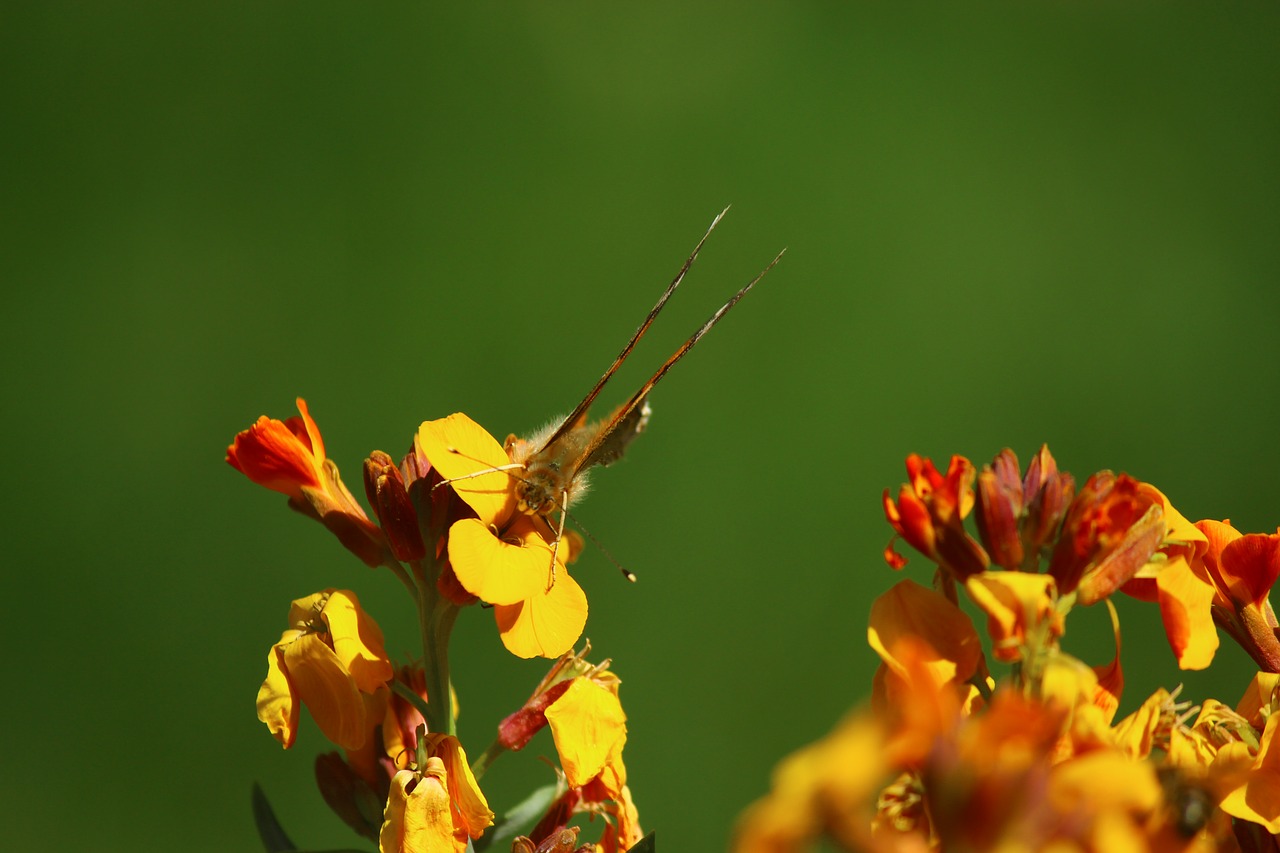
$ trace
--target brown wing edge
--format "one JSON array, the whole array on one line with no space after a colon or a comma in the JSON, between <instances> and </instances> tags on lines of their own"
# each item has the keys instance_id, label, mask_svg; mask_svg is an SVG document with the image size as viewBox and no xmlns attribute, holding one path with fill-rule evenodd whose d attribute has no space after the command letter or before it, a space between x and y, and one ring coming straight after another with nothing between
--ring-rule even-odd
<instances>
[{"instance_id":1,"label":"brown wing edge","mask_svg":"<svg viewBox=\"0 0 1280 853\"><path fill-rule=\"evenodd\" d=\"M571 475L599 463L601 457L606 455L610 436L646 401L647 396L673 365L692 349L704 335L778 263L785 252L785 247L758 275L737 292L700 327L689 339L685 341L632 397L615 411L608 425L597 431L591 443L579 458L580 462Z\"/></svg>"},{"instance_id":2,"label":"brown wing edge","mask_svg":"<svg viewBox=\"0 0 1280 853\"><path fill-rule=\"evenodd\" d=\"M589 408L593 403L607 382L626 359L680 284L698 256L709 236L728 211L730 206L726 206L713 220L676 275L644 320L616 358L595 385L538 450L538 453L555 442L581 422Z\"/></svg>"}]
</instances>

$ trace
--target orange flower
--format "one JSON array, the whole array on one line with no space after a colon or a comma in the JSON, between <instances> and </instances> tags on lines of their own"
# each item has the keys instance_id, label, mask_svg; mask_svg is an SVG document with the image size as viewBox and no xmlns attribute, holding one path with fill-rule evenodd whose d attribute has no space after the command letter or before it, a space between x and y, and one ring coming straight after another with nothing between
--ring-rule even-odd
<instances>
[{"instance_id":1,"label":"orange flower","mask_svg":"<svg viewBox=\"0 0 1280 853\"><path fill-rule=\"evenodd\" d=\"M1142 567L1122 588L1123 592L1141 600L1158 603L1167 638L1181 669L1196 670L1206 668L1212 661L1220 643L1211 610L1215 600L1214 585L1204 565L1203 557L1208 548L1208 538L1175 509L1165 495L1149 484L1142 484L1142 489L1160 503L1166 532L1157 557Z\"/></svg>"},{"instance_id":2,"label":"orange flower","mask_svg":"<svg viewBox=\"0 0 1280 853\"><path fill-rule=\"evenodd\" d=\"M877 675L875 699L877 709L900 707L913 666L924 672L935 691L949 688L967 694L969 689L966 683L976 675L986 673L980 639L967 615L943 596L910 580L903 580L873 602L868 629L868 642L882 660L881 673ZM904 659L904 640L912 641L908 659Z\"/></svg>"},{"instance_id":3,"label":"orange flower","mask_svg":"<svg viewBox=\"0 0 1280 853\"><path fill-rule=\"evenodd\" d=\"M226 461L252 481L287 496L290 507L321 522L337 536L343 545L373 568L391 559L382 531L372 523L340 478L337 466L327 458L319 429L309 414L305 400L297 398L296 403L302 416L281 421L262 416L252 427L239 433L227 450Z\"/></svg>"},{"instance_id":4,"label":"orange flower","mask_svg":"<svg viewBox=\"0 0 1280 853\"><path fill-rule=\"evenodd\" d=\"M1162 503L1155 492L1128 475L1102 471L1090 477L1069 508L1047 572L1056 579L1060 595L1076 593L1081 604L1090 604L1105 598L1133 577L1151 558L1163 541L1166 530Z\"/></svg>"},{"instance_id":5,"label":"orange flower","mask_svg":"<svg viewBox=\"0 0 1280 853\"><path fill-rule=\"evenodd\" d=\"M952 457L946 476L939 473L930 460L913 454L906 459L910 482L900 488L898 500L893 501L887 488L882 497L886 518L900 536L916 549L946 569L957 579L962 580L969 575L986 569L990 561L983 548L964 531L963 520L973 507L975 468L969 460L957 455ZM886 560L895 568L901 568L907 561L892 550L892 543L885 551Z\"/></svg>"},{"instance_id":6,"label":"orange flower","mask_svg":"<svg viewBox=\"0 0 1280 853\"><path fill-rule=\"evenodd\" d=\"M330 589L292 602L289 615L289 628L268 655L268 674L257 696L258 715L285 748L291 747L297 735L300 703L306 705L323 733L336 744L352 752L362 748L383 716L393 670L385 652L381 629L360 607L354 592Z\"/></svg>"},{"instance_id":7,"label":"orange flower","mask_svg":"<svg viewBox=\"0 0 1280 853\"><path fill-rule=\"evenodd\" d=\"M430 461L478 517L456 520L448 530L448 557L459 582L469 592L493 605L503 644L517 657L556 657L569 650L580 637L587 618L586 595L564 566L567 548L562 547L556 559L555 583L548 589L554 534L543 518L518 512L512 477L506 472L512 465L501 445L479 425L461 413L421 424L415 441L416 452Z\"/></svg>"},{"instance_id":8,"label":"orange flower","mask_svg":"<svg viewBox=\"0 0 1280 853\"><path fill-rule=\"evenodd\" d=\"M1268 718L1257 752L1251 756L1249 746L1242 742L1230 743L1220 749L1215 763L1221 765L1232 763L1247 767L1243 774L1243 781L1225 795L1220 805L1222 810L1233 817L1262 825L1272 835L1280 833L1280 744L1276 743L1276 735L1280 725L1280 713L1274 713Z\"/></svg>"},{"instance_id":9,"label":"orange flower","mask_svg":"<svg viewBox=\"0 0 1280 853\"><path fill-rule=\"evenodd\" d=\"M1280 534L1242 534L1226 522L1206 520L1197 523L1196 527L1209 539L1209 546L1204 556L1205 566L1213 580L1221 601L1236 611L1249 607L1269 611L1268 595L1280 572Z\"/></svg>"},{"instance_id":10,"label":"orange flower","mask_svg":"<svg viewBox=\"0 0 1280 853\"><path fill-rule=\"evenodd\" d=\"M530 838L549 838L576 813L604 814L609 820L596 849L602 853L620 853L633 847L642 837L638 813L626 784L627 772L621 756L626 742L626 717L618 698L619 678L601 666L588 666L584 659L585 651L580 655L565 655L553 668L521 711L507 719L500 728L500 740L514 742L519 749L544 721L550 727L563 770L565 789L531 833Z\"/></svg>"}]
</instances>

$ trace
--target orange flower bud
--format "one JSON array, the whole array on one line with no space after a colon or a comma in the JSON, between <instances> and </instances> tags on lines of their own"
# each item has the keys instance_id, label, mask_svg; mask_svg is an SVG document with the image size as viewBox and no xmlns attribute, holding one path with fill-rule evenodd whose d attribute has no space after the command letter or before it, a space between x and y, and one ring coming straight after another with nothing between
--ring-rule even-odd
<instances>
[{"instance_id":1,"label":"orange flower bud","mask_svg":"<svg viewBox=\"0 0 1280 853\"><path fill-rule=\"evenodd\" d=\"M344 546L372 568L390 560L389 549L381 531L373 524L342 481L336 464L326 458L324 444L318 427L309 414L305 400L296 398L301 416L281 421L262 416L250 429L240 432L227 450L226 461L252 481L287 496L291 508L322 523L336 535Z\"/></svg>"},{"instance_id":2,"label":"orange flower bud","mask_svg":"<svg viewBox=\"0 0 1280 853\"><path fill-rule=\"evenodd\" d=\"M974 501L973 483L976 472L971 462L963 457L953 455L945 478L930 461L912 453L906 460L910 482L900 488L898 501L894 503L887 488L882 496L886 518L900 536L959 580L986 569L989 559L982 547L965 532L962 521L972 508ZM892 566L900 569L905 560L888 550L885 555Z\"/></svg>"}]
</instances>

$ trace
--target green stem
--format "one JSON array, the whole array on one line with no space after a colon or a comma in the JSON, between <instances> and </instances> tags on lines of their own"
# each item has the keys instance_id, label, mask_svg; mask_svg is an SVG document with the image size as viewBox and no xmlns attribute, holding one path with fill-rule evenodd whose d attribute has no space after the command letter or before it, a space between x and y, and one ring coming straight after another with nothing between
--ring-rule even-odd
<instances>
[{"instance_id":1,"label":"green stem","mask_svg":"<svg viewBox=\"0 0 1280 853\"><path fill-rule=\"evenodd\" d=\"M486 749L482 754L473 761L471 768L472 773L477 781L483 776L491 764L502 754L506 751L506 747L501 744L500 740L495 739Z\"/></svg>"},{"instance_id":2,"label":"green stem","mask_svg":"<svg viewBox=\"0 0 1280 853\"><path fill-rule=\"evenodd\" d=\"M428 701L426 718L429 732L456 735L456 721L452 712L452 694L448 650L450 636L460 610L457 605L439 595L433 578L428 578L428 582L419 585L419 616L423 645Z\"/></svg>"},{"instance_id":3,"label":"green stem","mask_svg":"<svg viewBox=\"0 0 1280 853\"><path fill-rule=\"evenodd\" d=\"M412 578L400 562L392 560L389 560L382 564L390 569L416 600L418 595L418 590Z\"/></svg>"},{"instance_id":4,"label":"green stem","mask_svg":"<svg viewBox=\"0 0 1280 853\"><path fill-rule=\"evenodd\" d=\"M427 708L431 712L425 720L431 731L452 735L458 735L457 720L453 720L453 685L449 678L449 637L453 632L453 625L462 609L447 598L436 597L429 616L422 623L422 651L425 655Z\"/></svg>"}]
</instances>

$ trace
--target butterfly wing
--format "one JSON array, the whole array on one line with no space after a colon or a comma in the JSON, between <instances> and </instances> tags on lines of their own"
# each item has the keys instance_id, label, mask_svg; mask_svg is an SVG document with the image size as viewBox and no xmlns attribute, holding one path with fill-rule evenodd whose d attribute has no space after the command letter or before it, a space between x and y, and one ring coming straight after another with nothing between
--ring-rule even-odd
<instances>
[{"instance_id":1,"label":"butterfly wing","mask_svg":"<svg viewBox=\"0 0 1280 853\"><path fill-rule=\"evenodd\" d=\"M681 358L691 350L712 327L775 266L782 256L784 249L754 278L738 291L675 351L654 374L631 398L612 413L603 427L595 431L591 441L582 454L573 472L573 476L595 465L607 465L617 460L630 442L647 424L649 413L647 398L652 389Z\"/></svg>"},{"instance_id":2,"label":"butterfly wing","mask_svg":"<svg viewBox=\"0 0 1280 853\"><path fill-rule=\"evenodd\" d=\"M594 386L557 429L549 436L540 449L544 450L561 439L572 430L583 425L587 412L607 382L626 359L675 291L696 259L707 239L729 209L728 206L716 216L675 277L614 361Z\"/></svg>"}]
</instances>

